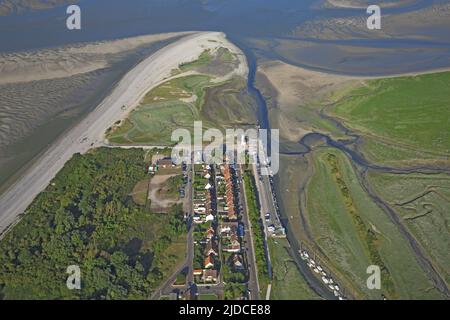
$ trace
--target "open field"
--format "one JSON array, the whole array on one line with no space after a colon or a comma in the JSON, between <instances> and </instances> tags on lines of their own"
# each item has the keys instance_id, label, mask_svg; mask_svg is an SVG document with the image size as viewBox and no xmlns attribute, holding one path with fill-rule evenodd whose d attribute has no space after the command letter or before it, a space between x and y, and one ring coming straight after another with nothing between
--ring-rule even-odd
<instances>
[{"instance_id":1,"label":"open field","mask_svg":"<svg viewBox=\"0 0 450 320\"><path fill-rule=\"evenodd\" d=\"M215 294L201 294L198 296L198 300L218 300L218 296Z\"/></svg>"},{"instance_id":2,"label":"open field","mask_svg":"<svg viewBox=\"0 0 450 320\"><path fill-rule=\"evenodd\" d=\"M182 128L192 130L195 120L200 120L200 114L206 86L211 85L208 76L198 75L192 75L168 81L159 86L147 94L142 101L141 105L131 113L129 118L119 126L115 128L107 135L108 139L111 143L125 143L129 144L140 143L173 144L171 140L171 133L176 129Z\"/></svg>"},{"instance_id":3,"label":"open field","mask_svg":"<svg viewBox=\"0 0 450 320\"><path fill-rule=\"evenodd\" d=\"M302 300L321 299L315 292L311 290L298 270L296 264L289 254L286 248L288 244L285 239L271 239L269 242L269 246L273 268L273 277L271 295L271 300Z\"/></svg>"},{"instance_id":4,"label":"open field","mask_svg":"<svg viewBox=\"0 0 450 320\"><path fill-rule=\"evenodd\" d=\"M133 200L136 204L145 206L147 201L149 185L149 180L150 179L146 178L137 183L133 188L132 192L130 195L132 196Z\"/></svg>"},{"instance_id":5,"label":"open field","mask_svg":"<svg viewBox=\"0 0 450 320\"><path fill-rule=\"evenodd\" d=\"M165 213L170 209L172 205L181 203L178 191L182 184L182 176L178 174L157 174L151 178L149 188L148 198L150 201L150 207L153 212L158 212Z\"/></svg>"},{"instance_id":6,"label":"open field","mask_svg":"<svg viewBox=\"0 0 450 320\"><path fill-rule=\"evenodd\" d=\"M346 126L364 135L369 135L371 139L384 141L396 145L403 145L413 148L450 156L450 137L449 133L450 121L450 72L440 73L407 77L366 81L366 85L352 91L348 96L337 103L331 112L342 120Z\"/></svg>"},{"instance_id":7,"label":"open field","mask_svg":"<svg viewBox=\"0 0 450 320\"><path fill-rule=\"evenodd\" d=\"M33 202L21 220L5 237L0 244L0 294L7 299L148 299L153 291L174 269L185 257L186 245L186 230L181 207L173 205L166 214L154 213L132 201L130 194L135 184L145 178L144 151L139 149L119 149L101 148L84 155L75 155L46 189ZM66 268L70 265L79 265L82 275L82 290L69 290L66 286Z\"/></svg>"},{"instance_id":8,"label":"open field","mask_svg":"<svg viewBox=\"0 0 450 320\"><path fill-rule=\"evenodd\" d=\"M416 299L443 298L433 285L419 265L415 258L414 253L391 220L366 194L360 185L350 163L342 153L336 150L328 148L315 152L314 169L314 174L308 185L307 192L307 212L308 222L320 251L327 259L332 266L332 270L350 283L357 296L373 298L380 298L381 292L389 298L411 298ZM374 264L380 266L382 273L382 291L369 291L365 285L367 277L365 268Z\"/></svg>"},{"instance_id":9,"label":"open field","mask_svg":"<svg viewBox=\"0 0 450 320\"><path fill-rule=\"evenodd\" d=\"M368 180L381 198L385 201L401 216L402 220L424 249L431 258L435 267L446 281L450 284L450 271L448 267L450 264L450 232L450 176L447 174L440 174L430 175L411 173L413 174L394 174L371 172L368 175Z\"/></svg>"}]
</instances>

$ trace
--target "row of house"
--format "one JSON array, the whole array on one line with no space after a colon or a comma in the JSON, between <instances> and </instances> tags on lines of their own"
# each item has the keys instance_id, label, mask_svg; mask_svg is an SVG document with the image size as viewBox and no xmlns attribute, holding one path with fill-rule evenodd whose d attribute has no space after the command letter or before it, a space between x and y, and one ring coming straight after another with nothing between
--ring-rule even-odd
<instances>
[{"instance_id":1,"label":"row of house","mask_svg":"<svg viewBox=\"0 0 450 320\"><path fill-rule=\"evenodd\" d=\"M218 230L221 243L221 248L225 255L230 257L224 262L231 266L233 270L237 270L240 271L244 269L244 261L242 251L242 239L244 235L244 227L239 221L238 201L237 196L238 192L236 183L237 181L233 167L227 163L220 166L220 170L216 174L217 194L218 210L220 214L220 218Z\"/></svg>"},{"instance_id":2,"label":"row of house","mask_svg":"<svg viewBox=\"0 0 450 320\"><path fill-rule=\"evenodd\" d=\"M218 187L217 194L218 210L220 215L224 218L229 221L237 221L238 215L236 209L235 189L233 176L231 170L230 166L228 164L220 165L220 173L216 173L216 182Z\"/></svg>"},{"instance_id":3,"label":"row of house","mask_svg":"<svg viewBox=\"0 0 450 320\"><path fill-rule=\"evenodd\" d=\"M197 235L196 240L194 245L200 247L203 261L201 267L193 270L194 277L201 283L217 283L219 276L217 269L219 258L219 254L218 243L216 233L217 222L215 206L213 204L213 197L215 197L214 183L212 180L212 170L211 165L195 164L194 186L193 209L194 213L193 220L197 226L195 230L202 230L196 231ZM198 253L200 250L196 250Z\"/></svg>"},{"instance_id":4,"label":"row of house","mask_svg":"<svg viewBox=\"0 0 450 320\"><path fill-rule=\"evenodd\" d=\"M196 165L197 168L201 170L195 171L194 184L193 210L194 212L193 219L194 223L204 223L210 221L214 221L215 217L212 208L211 194L211 190L213 187L210 181L211 176L210 171L210 165Z\"/></svg>"}]
</instances>

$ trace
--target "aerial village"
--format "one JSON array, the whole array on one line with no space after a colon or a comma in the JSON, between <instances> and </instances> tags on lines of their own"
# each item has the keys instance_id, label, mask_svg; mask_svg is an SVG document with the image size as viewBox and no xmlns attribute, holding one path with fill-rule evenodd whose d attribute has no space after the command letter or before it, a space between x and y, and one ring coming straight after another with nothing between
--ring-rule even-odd
<instances>
[{"instance_id":1,"label":"aerial village","mask_svg":"<svg viewBox=\"0 0 450 320\"><path fill-rule=\"evenodd\" d=\"M219 166L204 164L194 164L193 193L194 250L194 261L193 270L195 283L199 285L210 284L217 284L224 281L224 274L236 273L241 276L232 277L244 282L247 276L246 260L243 248L244 226L240 222L239 185L234 165L225 163Z\"/></svg>"}]
</instances>

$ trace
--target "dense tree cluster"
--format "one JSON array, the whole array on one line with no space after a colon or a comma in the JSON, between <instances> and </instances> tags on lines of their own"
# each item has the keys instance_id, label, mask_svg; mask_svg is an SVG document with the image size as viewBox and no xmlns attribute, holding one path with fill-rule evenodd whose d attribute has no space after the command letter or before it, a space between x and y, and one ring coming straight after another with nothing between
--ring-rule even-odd
<instances>
[{"instance_id":1,"label":"dense tree cluster","mask_svg":"<svg viewBox=\"0 0 450 320\"><path fill-rule=\"evenodd\" d=\"M149 212L133 202L130 193L136 183L145 178L143 150L123 150L102 148L85 155L76 155L66 165L45 191L41 193L27 210L20 222L10 231L0 243L0 297L8 299L125 299L129 298L146 299L165 276L161 259L174 259L164 252L175 238L187 231L180 206L173 206L169 213L163 215ZM68 265L79 265L81 272L81 290L69 290L65 284L68 276L66 272Z\"/></svg>"},{"instance_id":2,"label":"dense tree cluster","mask_svg":"<svg viewBox=\"0 0 450 320\"><path fill-rule=\"evenodd\" d=\"M264 227L263 222L261 218L260 212L259 203L256 186L254 179L254 177L250 171L245 171L243 177L245 188L248 209L248 213L253 230L254 230L253 237L255 252L254 252L258 270L260 282L264 282L264 283L269 281L269 275L266 255L265 251L264 236Z\"/></svg>"}]
</instances>

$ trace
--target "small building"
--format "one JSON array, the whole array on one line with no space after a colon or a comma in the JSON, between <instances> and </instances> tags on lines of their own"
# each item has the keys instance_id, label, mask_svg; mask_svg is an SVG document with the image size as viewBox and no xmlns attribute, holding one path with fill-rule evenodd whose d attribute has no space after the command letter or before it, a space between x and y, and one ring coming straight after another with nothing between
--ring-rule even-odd
<instances>
[{"instance_id":1,"label":"small building","mask_svg":"<svg viewBox=\"0 0 450 320\"><path fill-rule=\"evenodd\" d=\"M158 160L157 165L158 163L158 167L165 168L170 168L175 167L175 165L172 160L171 158L163 158L165 159Z\"/></svg>"},{"instance_id":2,"label":"small building","mask_svg":"<svg viewBox=\"0 0 450 320\"><path fill-rule=\"evenodd\" d=\"M233 253L237 253L241 251L241 246L239 241L235 239L231 239L230 244L222 249L224 250L222 251Z\"/></svg>"},{"instance_id":3,"label":"small building","mask_svg":"<svg viewBox=\"0 0 450 320\"><path fill-rule=\"evenodd\" d=\"M158 167L156 165L152 165L152 164L148 166L147 169L147 173L149 174L153 174L157 172Z\"/></svg>"},{"instance_id":4,"label":"small building","mask_svg":"<svg viewBox=\"0 0 450 320\"><path fill-rule=\"evenodd\" d=\"M234 254L232 257L232 259L233 267L238 270L242 270L244 268L242 259L240 255L238 254Z\"/></svg>"},{"instance_id":5,"label":"small building","mask_svg":"<svg viewBox=\"0 0 450 320\"><path fill-rule=\"evenodd\" d=\"M214 229L211 227L210 226L206 232L206 238L208 239L212 239L214 237L215 233Z\"/></svg>"},{"instance_id":6,"label":"small building","mask_svg":"<svg viewBox=\"0 0 450 320\"><path fill-rule=\"evenodd\" d=\"M206 212L206 208L204 207L197 207L199 208L194 208L194 212L200 214L204 214Z\"/></svg>"},{"instance_id":7,"label":"small building","mask_svg":"<svg viewBox=\"0 0 450 320\"><path fill-rule=\"evenodd\" d=\"M213 260L212 256L207 256L204 261L204 268L206 269L210 269L214 267L214 258Z\"/></svg>"},{"instance_id":8,"label":"small building","mask_svg":"<svg viewBox=\"0 0 450 320\"><path fill-rule=\"evenodd\" d=\"M201 269L194 269L193 271L193 275L195 276L199 276L203 275L203 270Z\"/></svg>"},{"instance_id":9,"label":"small building","mask_svg":"<svg viewBox=\"0 0 450 320\"><path fill-rule=\"evenodd\" d=\"M216 246L214 241L210 241L206 243L204 251L204 255L207 256L216 256L218 255Z\"/></svg>"},{"instance_id":10,"label":"small building","mask_svg":"<svg viewBox=\"0 0 450 320\"><path fill-rule=\"evenodd\" d=\"M210 269L208 270L203 270L203 275L202 280L205 282L217 282L218 275L217 270Z\"/></svg>"}]
</instances>

